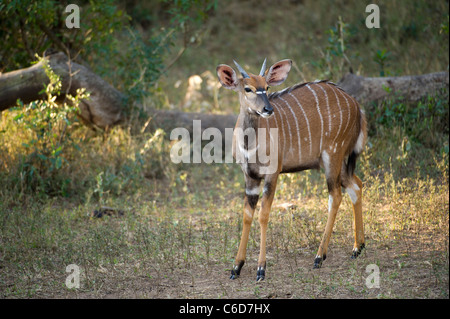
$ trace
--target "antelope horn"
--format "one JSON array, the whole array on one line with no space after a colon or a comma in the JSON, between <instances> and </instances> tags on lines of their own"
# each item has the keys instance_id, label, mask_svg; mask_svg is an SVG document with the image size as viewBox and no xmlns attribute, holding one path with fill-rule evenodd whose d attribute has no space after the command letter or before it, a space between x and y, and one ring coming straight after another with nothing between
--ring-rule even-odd
<instances>
[{"instance_id":1,"label":"antelope horn","mask_svg":"<svg viewBox=\"0 0 450 319\"><path fill-rule=\"evenodd\" d=\"M241 66L234 60L233 61L243 77L244 78L249 78L249 76Z\"/></svg>"},{"instance_id":2,"label":"antelope horn","mask_svg":"<svg viewBox=\"0 0 450 319\"><path fill-rule=\"evenodd\" d=\"M264 74L266 70L266 62L267 58L266 57L264 61L259 75L262 76L264 76Z\"/></svg>"}]
</instances>

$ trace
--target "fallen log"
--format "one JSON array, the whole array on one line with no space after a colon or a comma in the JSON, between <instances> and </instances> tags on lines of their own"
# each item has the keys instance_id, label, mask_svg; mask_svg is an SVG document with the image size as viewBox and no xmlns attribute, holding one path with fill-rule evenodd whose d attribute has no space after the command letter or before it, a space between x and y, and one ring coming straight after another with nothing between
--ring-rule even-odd
<instances>
[{"instance_id":1,"label":"fallen log","mask_svg":"<svg viewBox=\"0 0 450 319\"><path fill-rule=\"evenodd\" d=\"M83 100L80 104L80 116L85 122L104 129L118 124L122 120L125 95L116 89L88 68L82 65L69 60L65 53L56 53L46 57L55 73L61 77L62 85L61 93L67 92L74 95L78 88L86 88L91 94L89 100ZM414 76L386 77L363 77L348 72L337 84L357 99L363 105L397 94L410 101L416 101L429 94L433 94L438 90L449 86L449 72L439 72ZM50 82L40 62L30 67L10 72L0 75L0 112L15 105L19 98L25 103L42 98L38 93L43 89L43 85ZM223 135L226 128L233 128L238 115L227 115L192 113L177 111L169 111L159 110L151 114L153 121L153 126L161 127L169 132L176 127L185 127L192 133L193 120L202 120L202 130L210 127L217 127Z\"/></svg>"},{"instance_id":2,"label":"fallen log","mask_svg":"<svg viewBox=\"0 0 450 319\"><path fill-rule=\"evenodd\" d=\"M402 98L408 101L417 101L430 94L434 94L441 89L449 87L449 72L437 72L421 75L417 75L393 77L365 77L356 75L352 73L348 73L339 81L338 85L355 98L363 105L381 100L394 95Z\"/></svg>"},{"instance_id":3,"label":"fallen log","mask_svg":"<svg viewBox=\"0 0 450 319\"><path fill-rule=\"evenodd\" d=\"M118 124L122 118L122 111L124 95L96 74L86 67L82 65L69 60L65 54L61 53L56 53L46 57L50 66L57 75L60 76L62 84L61 93L68 93L72 95L76 95L76 90L80 88L86 88L90 93L90 99L86 100L82 100L79 106L80 110L80 116L85 122L101 128L106 128ZM44 70L42 61L27 68L14 71L3 74L0 74L0 111L15 106L18 99L25 103L27 103L44 97L38 93L50 82Z\"/></svg>"},{"instance_id":4,"label":"fallen log","mask_svg":"<svg viewBox=\"0 0 450 319\"><path fill-rule=\"evenodd\" d=\"M52 69L61 79L62 85L61 94L67 93L75 95L78 88L86 88L90 95L90 99L80 101L80 116L85 123L91 124L103 129L116 125L122 120L122 110L124 106L125 95L116 89L88 68L82 65L69 60L65 53L56 53L46 57ZM6 73L0 75L0 112L16 105L16 101L20 98L24 104L44 97L39 94L49 81L41 62L30 67ZM176 127L185 127L192 133L192 120L202 120L202 129L210 127L217 127L223 134L226 127L234 127L237 117L236 115L227 115L192 113L177 111L166 111L160 110L152 114L153 123L169 132Z\"/></svg>"},{"instance_id":5,"label":"fallen log","mask_svg":"<svg viewBox=\"0 0 450 319\"><path fill-rule=\"evenodd\" d=\"M223 137L225 136L225 128L234 128L237 120L237 115L232 114L228 115L210 114L175 111L156 111L153 117L153 122L164 129L169 132L175 128L180 127L186 128L191 134L193 131L193 120L201 120L201 130L211 127L219 129Z\"/></svg>"}]
</instances>

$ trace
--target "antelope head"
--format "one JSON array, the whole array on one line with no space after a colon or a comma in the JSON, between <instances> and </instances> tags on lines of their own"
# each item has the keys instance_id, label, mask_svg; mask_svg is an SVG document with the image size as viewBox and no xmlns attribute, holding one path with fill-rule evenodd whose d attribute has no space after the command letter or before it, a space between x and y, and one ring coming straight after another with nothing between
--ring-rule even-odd
<instances>
[{"instance_id":1,"label":"antelope head","mask_svg":"<svg viewBox=\"0 0 450 319\"><path fill-rule=\"evenodd\" d=\"M261 116L268 119L273 113L273 108L270 102L267 94L269 87L279 85L285 81L292 66L292 62L289 58L276 63L266 70L266 61L265 59L258 75L248 74L235 60L234 63L243 77L239 80L234 69L227 65L223 64L219 65L216 70L219 80L223 87L233 90L239 93L241 107L241 111L251 116Z\"/></svg>"}]
</instances>

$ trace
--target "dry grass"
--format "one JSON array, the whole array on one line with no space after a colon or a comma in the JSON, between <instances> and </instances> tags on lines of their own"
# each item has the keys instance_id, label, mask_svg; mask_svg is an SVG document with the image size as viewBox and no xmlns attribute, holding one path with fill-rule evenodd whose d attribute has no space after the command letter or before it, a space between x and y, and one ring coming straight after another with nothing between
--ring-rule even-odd
<instances>
[{"instance_id":1,"label":"dry grass","mask_svg":"<svg viewBox=\"0 0 450 319\"><path fill-rule=\"evenodd\" d=\"M3 207L2 235L1 278L3 297L62 298L291 298L448 298L448 184L427 184L426 190L420 180L395 194L391 186L399 188L399 184L380 184L365 181L364 215L367 250L356 260L349 259L352 246L351 205L348 198L343 200L330 245L329 256L320 270L312 270L312 263L326 220L326 194L319 176L308 179L291 175L280 182L272 212L268 234L267 280L261 284L255 283L256 263L258 254L259 226L255 220L250 236L247 262L238 281L229 281L228 276L240 237L242 200L242 188L234 185L242 183L238 168L200 165L185 174L185 183L170 187L168 179L154 183L148 180L137 193L126 197L112 197L107 204L125 209L124 216L106 216L100 219L89 217L95 206L84 204L79 205L58 201L42 205ZM80 289L70 290L65 287L65 266L73 263L80 265L82 272ZM366 285L366 266L376 264L380 270L380 288L369 289ZM318 191L305 196L301 195L301 187L292 184L303 184ZM208 175L215 178L199 178Z\"/></svg>"}]
</instances>

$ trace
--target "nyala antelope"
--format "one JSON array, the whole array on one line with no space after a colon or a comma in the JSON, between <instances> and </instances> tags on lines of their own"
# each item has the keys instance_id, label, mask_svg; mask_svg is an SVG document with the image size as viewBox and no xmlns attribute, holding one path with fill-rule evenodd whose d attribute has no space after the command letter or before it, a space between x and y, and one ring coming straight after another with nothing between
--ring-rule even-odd
<instances>
[{"instance_id":1,"label":"nyala antelope","mask_svg":"<svg viewBox=\"0 0 450 319\"><path fill-rule=\"evenodd\" d=\"M367 138L365 117L356 100L330 81L318 81L294 85L281 91L268 94L269 87L280 85L285 81L292 66L292 60L286 59L276 63L266 70L266 59L258 75L249 74L238 64L234 61L242 77L239 79L234 69L227 65L221 64L216 69L219 80L223 87L236 91L239 95L240 111L234 132L233 143L233 156L248 159L251 150L255 150L260 146L268 148L274 138L271 134L270 128L277 128L277 164L275 172L267 173L260 169L263 164L259 161L244 160L241 165L245 178L245 191L242 235L234 266L231 272L231 279L238 278L245 261L247 244L254 213L259 198L261 181L264 181L259 219L261 232L259 257L257 267L257 281L264 280L266 265L266 234L270 211L279 174L319 168L324 168L329 193L328 210L328 217L324 233L314 261L314 268L320 268L327 255L327 249L338 209L342 200L341 187L349 194L353 207L353 216L354 242L352 258L356 258L365 246L362 213L362 182L354 173L357 157L362 151ZM250 148L249 137L238 138L235 132L253 129L257 134L265 128L266 144L255 140L253 144L256 148Z\"/></svg>"}]
</instances>

